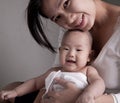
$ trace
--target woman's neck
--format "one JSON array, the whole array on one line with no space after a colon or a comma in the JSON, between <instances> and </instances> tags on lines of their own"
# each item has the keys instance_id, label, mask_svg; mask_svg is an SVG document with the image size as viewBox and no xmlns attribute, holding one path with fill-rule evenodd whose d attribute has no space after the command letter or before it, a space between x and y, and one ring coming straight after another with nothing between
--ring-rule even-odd
<instances>
[{"instance_id":1,"label":"woman's neck","mask_svg":"<svg viewBox=\"0 0 120 103\"><path fill-rule=\"evenodd\" d=\"M115 5L105 2L101 0L96 0L95 4L96 2L96 13L95 26L96 24L98 28L98 26L102 26L102 25L107 23L105 22L114 22L115 19L116 21L116 17L117 19L119 15L120 17L120 6Z\"/></svg>"},{"instance_id":2,"label":"woman's neck","mask_svg":"<svg viewBox=\"0 0 120 103\"><path fill-rule=\"evenodd\" d=\"M92 29L90 30L93 37L93 50L94 48L97 52L97 55L101 50L102 48L106 43L109 39L113 33L114 31L114 27L116 23L118 18L120 15L120 7L118 6L112 5L100 0L96 0L96 13L97 11L95 23Z\"/></svg>"}]
</instances>

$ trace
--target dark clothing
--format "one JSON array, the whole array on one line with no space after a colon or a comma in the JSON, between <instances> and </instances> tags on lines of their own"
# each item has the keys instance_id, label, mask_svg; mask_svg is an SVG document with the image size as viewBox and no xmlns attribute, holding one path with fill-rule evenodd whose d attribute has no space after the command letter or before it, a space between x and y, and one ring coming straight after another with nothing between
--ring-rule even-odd
<instances>
[{"instance_id":1,"label":"dark clothing","mask_svg":"<svg viewBox=\"0 0 120 103\"><path fill-rule=\"evenodd\" d=\"M36 91L31 93L30 93L20 97L16 97L15 99L15 103L33 103L39 92L40 91Z\"/></svg>"}]
</instances>

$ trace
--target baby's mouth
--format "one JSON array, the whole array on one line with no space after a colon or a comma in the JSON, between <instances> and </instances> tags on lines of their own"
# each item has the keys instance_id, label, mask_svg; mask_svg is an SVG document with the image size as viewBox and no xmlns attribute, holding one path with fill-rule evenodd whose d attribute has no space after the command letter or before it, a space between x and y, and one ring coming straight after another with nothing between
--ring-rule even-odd
<instances>
[{"instance_id":1,"label":"baby's mouth","mask_svg":"<svg viewBox=\"0 0 120 103\"><path fill-rule=\"evenodd\" d=\"M76 61L72 60L66 60L67 63L76 63Z\"/></svg>"}]
</instances>

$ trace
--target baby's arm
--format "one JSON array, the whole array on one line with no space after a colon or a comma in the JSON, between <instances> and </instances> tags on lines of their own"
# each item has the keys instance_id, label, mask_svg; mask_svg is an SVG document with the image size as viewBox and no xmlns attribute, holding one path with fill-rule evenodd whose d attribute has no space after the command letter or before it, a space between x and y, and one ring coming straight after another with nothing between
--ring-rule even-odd
<instances>
[{"instance_id":1,"label":"baby's arm","mask_svg":"<svg viewBox=\"0 0 120 103\"><path fill-rule=\"evenodd\" d=\"M79 103L78 101L80 101L80 103L89 103L94 103L94 99L99 96L103 94L105 89L105 85L103 80L98 73L96 69L90 66L88 66L86 74L88 79L88 83L90 83L88 85L78 99L77 102L78 103Z\"/></svg>"},{"instance_id":2,"label":"baby's arm","mask_svg":"<svg viewBox=\"0 0 120 103\"><path fill-rule=\"evenodd\" d=\"M48 74L53 70L51 69L44 74L40 76L26 81L22 84L14 89L9 91L5 90L0 92L0 96L3 100L7 100L8 99L18 97L16 96L21 96L26 94L40 89L43 88L43 87L45 83L45 79Z\"/></svg>"}]
</instances>

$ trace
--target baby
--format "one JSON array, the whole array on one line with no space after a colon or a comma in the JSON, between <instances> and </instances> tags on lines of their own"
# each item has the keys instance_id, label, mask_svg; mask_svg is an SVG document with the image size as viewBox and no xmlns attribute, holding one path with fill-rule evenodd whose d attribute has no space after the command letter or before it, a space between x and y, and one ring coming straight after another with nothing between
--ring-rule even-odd
<instances>
[{"instance_id":1,"label":"baby","mask_svg":"<svg viewBox=\"0 0 120 103\"><path fill-rule=\"evenodd\" d=\"M89 101L94 101L94 99L104 93L105 87L103 79L101 78L95 68L91 66L90 65L92 50L91 51L92 42L92 38L89 32L82 32L78 30L70 30L66 32L65 33L62 40L61 45L59 49L59 53L60 65L59 67L54 67L48 70L47 72L40 76L29 80L25 82L21 85L10 91L1 91L0 95L3 100L6 100L10 98L14 98L18 96L21 96L34 91L39 90L40 90L45 86L46 91L44 95L43 94L44 99L48 98L49 99L46 95L47 95L48 90L52 90L59 91L64 90L64 89L61 85L57 84L54 80L56 77L65 79L75 84L77 89L78 87L80 92L80 95L78 99L79 101L79 99L82 96L82 101L84 101L84 103L86 103ZM67 100L66 103L68 102ZM84 88L84 92L83 90Z\"/></svg>"}]
</instances>

